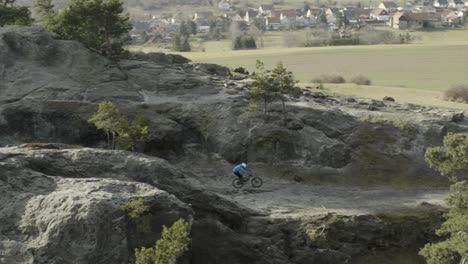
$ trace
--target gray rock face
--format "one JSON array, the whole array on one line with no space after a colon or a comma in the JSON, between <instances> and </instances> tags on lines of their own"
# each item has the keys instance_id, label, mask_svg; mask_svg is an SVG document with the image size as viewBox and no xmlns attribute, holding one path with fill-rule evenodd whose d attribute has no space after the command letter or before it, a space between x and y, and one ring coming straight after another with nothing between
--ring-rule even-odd
<instances>
[{"instance_id":1,"label":"gray rock face","mask_svg":"<svg viewBox=\"0 0 468 264\"><path fill-rule=\"evenodd\" d=\"M318 166L333 174L333 181L360 183L391 183L393 177L405 178L418 185L424 178L432 180L440 179L425 163L422 157L425 147L441 144L442 137L449 131L466 131L462 114L456 112L438 111L427 107L398 105L392 102L335 97L305 89L287 103L287 117L284 121L281 104L273 104L265 117L258 113L247 113L248 97L245 87L250 80L224 80L230 73L226 67L208 64L186 64L187 60L177 56L158 54L135 54L124 60L112 62L86 49L76 42L57 40L54 35L34 28L18 27L0 28L0 102L0 142L5 145L39 141L99 146L104 145L105 135L86 121L95 112L97 103L104 100L116 102L130 117L140 110L150 117L150 129L153 139L145 147L145 152L175 161L196 159L208 153L217 153L230 163L245 161L283 166L295 164L297 177L305 178L324 178L313 173ZM415 173L418 177L408 177Z\"/></svg>"},{"instance_id":2,"label":"gray rock face","mask_svg":"<svg viewBox=\"0 0 468 264\"><path fill-rule=\"evenodd\" d=\"M346 263L361 254L368 254L372 247L384 250L398 248L407 237L390 238L394 233L402 234L401 225L393 226L374 217L364 218L341 216L331 221L328 216L308 219L274 219L231 202L210 191L195 188L197 180L209 182L224 175L234 162L249 162L256 173L275 179L334 183L410 185L443 183L443 178L429 170L423 159L424 148L441 144L442 137L449 131L467 132L466 121L461 113L419 106L333 96L306 88L286 102L287 114L283 113L281 104L271 104L266 115L246 111L249 101L246 87L251 80L229 80L229 70L221 66L189 64L181 57L157 54L145 55L137 54L116 62L108 60L86 49L80 43L59 40L53 35L36 28L18 27L0 27L0 145L20 145L15 147L0 148L0 203L7 206L0 207L0 263L66 263L133 263L133 248L153 245L160 234L162 224L168 225L180 217L193 220L191 232L194 242L189 254L182 259L182 263ZM105 134L86 122L103 99L115 102L130 119L138 112L144 112L150 119L151 141L144 146L144 152L150 156L122 151L82 148L76 145L96 147L105 145ZM134 222L126 218L119 205L141 196L151 205L151 232L139 233ZM430 231L414 228L430 226L417 219L409 221L409 241L416 243ZM309 228L319 230L317 239L310 239ZM66 144L37 143L21 145L28 142L57 142Z\"/></svg>"},{"instance_id":3,"label":"gray rock face","mask_svg":"<svg viewBox=\"0 0 468 264\"><path fill-rule=\"evenodd\" d=\"M1 150L3 160L0 164L0 201L3 205L0 209L0 263L128 263L133 257L133 248L154 244L155 238L160 237L163 225L170 225L180 218L191 219L193 211L174 196L147 184L129 181L130 177L122 181L102 173L106 167L97 168L89 160L82 160L81 155L92 156L93 152L69 151L67 157L79 162L75 164L71 161L56 159L53 164L46 165L49 161L43 157L58 158L60 153L46 153L54 150L46 150L33 154L28 148L15 151ZM149 228L142 234L121 206L132 200L141 197L150 207ZM48 171L33 170L42 162L48 167ZM105 160L98 157L99 153L94 154L94 161ZM63 171L54 170L54 166L63 167ZM141 161L135 162L144 167L145 162ZM164 170L161 170L161 177L166 176ZM125 171L120 178L124 179ZM90 166L84 166L88 161Z\"/></svg>"},{"instance_id":4,"label":"gray rock face","mask_svg":"<svg viewBox=\"0 0 468 264\"><path fill-rule=\"evenodd\" d=\"M299 219L283 218L273 218L245 208L224 199L215 194L191 187L179 171L162 159L126 152L74 147L60 144L27 144L19 147L0 148L0 204L0 259L0 263L134 263L133 249L142 246L151 247L160 236L162 225L168 226L180 218L186 218L191 224L192 245L189 252L178 263L204 264L209 263L226 263L230 264L249 263L263 264L310 263L347 263L357 257L379 250L397 250L422 243L440 223L440 218L432 214L422 217L396 219L371 216L343 216L331 214L311 216ZM121 206L140 196L151 207L146 228L142 229L138 220L130 219Z\"/></svg>"}]
</instances>

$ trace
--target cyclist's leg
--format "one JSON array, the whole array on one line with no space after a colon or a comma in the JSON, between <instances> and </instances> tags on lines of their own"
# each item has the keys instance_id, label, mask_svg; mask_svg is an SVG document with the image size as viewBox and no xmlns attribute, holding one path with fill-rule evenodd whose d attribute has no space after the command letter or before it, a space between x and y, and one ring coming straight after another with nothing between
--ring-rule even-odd
<instances>
[{"instance_id":1,"label":"cyclist's leg","mask_svg":"<svg viewBox=\"0 0 468 264\"><path fill-rule=\"evenodd\" d=\"M234 173L240 180L244 180L243 179L242 173L241 175L239 172L234 172Z\"/></svg>"}]
</instances>

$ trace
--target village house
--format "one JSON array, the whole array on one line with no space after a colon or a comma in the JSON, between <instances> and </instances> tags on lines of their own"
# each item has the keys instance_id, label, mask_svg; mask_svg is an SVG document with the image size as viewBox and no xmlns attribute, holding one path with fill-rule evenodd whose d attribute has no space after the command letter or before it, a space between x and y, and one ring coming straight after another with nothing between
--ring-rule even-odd
<instances>
[{"instance_id":1,"label":"village house","mask_svg":"<svg viewBox=\"0 0 468 264\"><path fill-rule=\"evenodd\" d=\"M296 22L297 16L297 11L293 9L289 9L291 10L282 10L280 13L280 18L281 24L288 25L293 24Z\"/></svg>"},{"instance_id":2,"label":"village house","mask_svg":"<svg viewBox=\"0 0 468 264\"><path fill-rule=\"evenodd\" d=\"M442 25L441 18L440 14L436 13L420 13L402 12L398 12L391 16L388 23L390 27L403 30L408 29L436 28L441 27Z\"/></svg>"},{"instance_id":3,"label":"village house","mask_svg":"<svg viewBox=\"0 0 468 264\"><path fill-rule=\"evenodd\" d=\"M445 8L447 8L449 4L448 5L448 0L435 0L433 4L434 7Z\"/></svg>"},{"instance_id":4,"label":"village house","mask_svg":"<svg viewBox=\"0 0 468 264\"><path fill-rule=\"evenodd\" d=\"M391 1L384 1L380 3L378 7L379 8L386 10L388 12L393 12L397 10L398 9L398 5L395 2Z\"/></svg>"},{"instance_id":5,"label":"village house","mask_svg":"<svg viewBox=\"0 0 468 264\"><path fill-rule=\"evenodd\" d=\"M461 10L465 8L465 3L461 0L449 0L448 3L448 7L453 8L457 8L455 9Z\"/></svg>"},{"instance_id":6,"label":"village house","mask_svg":"<svg viewBox=\"0 0 468 264\"><path fill-rule=\"evenodd\" d=\"M268 30L275 30L275 31L280 29L281 27L281 22L279 17L266 17L265 20L265 28Z\"/></svg>"},{"instance_id":7,"label":"village house","mask_svg":"<svg viewBox=\"0 0 468 264\"><path fill-rule=\"evenodd\" d=\"M370 14L371 10L369 9L355 8L346 8L342 10L341 11L341 12L347 23L354 24L356 24L362 21L368 21L373 19L370 19Z\"/></svg>"},{"instance_id":8,"label":"village house","mask_svg":"<svg viewBox=\"0 0 468 264\"><path fill-rule=\"evenodd\" d=\"M336 8L329 8L327 9L326 9L325 13L328 24L336 24L338 20L338 17L342 15L341 14L340 9Z\"/></svg>"},{"instance_id":9,"label":"village house","mask_svg":"<svg viewBox=\"0 0 468 264\"><path fill-rule=\"evenodd\" d=\"M232 7L229 1L227 0L223 0L218 4L218 8L224 11L232 10L231 9Z\"/></svg>"},{"instance_id":10,"label":"village house","mask_svg":"<svg viewBox=\"0 0 468 264\"><path fill-rule=\"evenodd\" d=\"M272 5L261 4L263 5L259 5L258 12L259 13L263 15L264 16L269 17L273 16L271 14L274 9L274 5L270 4Z\"/></svg>"},{"instance_id":11,"label":"village house","mask_svg":"<svg viewBox=\"0 0 468 264\"><path fill-rule=\"evenodd\" d=\"M431 5L429 6L419 6L413 7L412 11L415 12L430 12L434 13L437 12L437 8Z\"/></svg>"},{"instance_id":12,"label":"village house","mask_svg":"<svg viewBox=\"0 0 468 264\"><path fill-rule=\"evenodd\" d=\"M385 9L379 8L375 8L370 12L369 17L372 19L380 21L385 21L385 22L389 20L389 14Z\"/></svg>"},{"instance_id":13,"label":"village house","mask_svg":"<svg viewBox=\"0 0 468 264\"><path fill-rule=\"evenodd\" d=\"M461 25L463 21L463 14L461 11L457 11L448 9L445 9L440 13L441 17L442 25L446 27L453 27Z\"/></svg>"},{"instance_id":14,"label":"village house","mask_svg":"<svg viewBox=\"0 0 468 264\"><path fill-rule=\"evenodd\" d=\"M208 11L206 12L196 12L193 17L192 21L197 25L197 32L208 32L210 29L210 19L214 18L213 13Z\"/></svg>"},{"instance_id":15,"label":"village house","mask_svg":"<svg viewBox=\"0 0 468 264\"><path fill-rule=\"evenodd\" d=\"M262 15L255 10L249 10L245 11L240 11L239 14L243 19L246 23L250 24L256 18L258 18Z\"/></svg>"}]
</instances>

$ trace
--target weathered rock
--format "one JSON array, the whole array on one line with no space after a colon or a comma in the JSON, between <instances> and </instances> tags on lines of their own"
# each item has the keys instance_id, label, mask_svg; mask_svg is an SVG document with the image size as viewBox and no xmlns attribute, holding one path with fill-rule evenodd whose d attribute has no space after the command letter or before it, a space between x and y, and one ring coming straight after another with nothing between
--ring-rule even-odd
<instances>
[{"instance_id":1,"label":"weathered rock","mask_svg":"<svg viewBox=\"0 0 468 264\"><path fill-rule=\"evenodd\" d=\"M2 193L0 201L3 205L0 209L0 243L0 263L127 263L133 259L133 248L152 245L162 232L162 225L170 225L180 218L191 219L193 212L187 205L179 201L176 197L147 184L100 178L92 178L103 176L91 170L89 175L84 175L77 170L81 167L72 163L62 164L68 172L64 171L63 177L42 173L28 168L26 164L18 160L19 156L4 159L0 164L0 189ZM121 206L132 200L141 197L150 207L148 225L142 234ZM72 155L80 155L78 151Z\"/></svg>"},{"instance_id":2,"label":"weathered rock","mask_svg":"<svg viewBox=\"0 0 468 264\"><path fill-rule=\"evenodd\" d=\"M296 121L282 123L283 114L279 103L268 108L266 116L246 112L249 98L245 88L253 81L248 79L240 81L226 80L227 90L222 81L211 74L230 75L228 68L209 64L180 64L185 60L171 59L170 55L154 54L147 55L137 54L128 59L112 62L86 49L76 42L56 40L54 35L38 29L22 27L4 27L0 31L0 101L6 102L0 106L0 144L17 144L23 142L59 142L92 146L104 146L106 136L86 121L96 110L98 102L105 100L116 102L128 116L133 117L140 110L150 117L150 128L152 139L144 148L145 152L175 161L187 158L196 159L199 153L219 153L227 161L283 162L302 164L304 172L317 166L360 167L367 159L368 153L354 147L365 144L367 150L378 153L394 161L378 165L382 172L398 173L399 166L386 166L405 158L411 170L427 173L427 177L434 175L421 158L425 145L438 145L447 131L462 131L464 127L451 122L451 115L416 106L386 105L383 101L369 100L350 101L345 98L335 98L323 92L308 92L298 98L289 98L286 103L287 117ZM356 132L363 131L369 125L363 121L372 116L379 118L383 110L389 117L397 120L410 113L415 119L413 126L418 135L397 132L402 127L392 125L391 130L402 139L398 147L382 148L384 137L375 137L375 141L368 142L368 137L356 136ZM340 150L335 151L339 158L330 162L326 161L332 146L343 146L343 150L356 150L339 154ZM430 133L431 138L423 138L435 124L447 127L438 134ZM346 170L337 172L348 178L360 177L358 170ZM279 138L271 134L277 132L283 136Z\"/></svg>"},{"instance_id":3,"label":"weathered rock","mask_svg":"<svg viewBox=\"0 0 468 264\"><path fill-rule=\"evenodd\" d=\"M467 131L462 122L454 123L452 111L436 110L414 105L387 104L381 101L361 100L354 101L320 92L306 92L297 98L287 98L285 114L280 103L270 104L265 114L248 112L249 98L246 88L253 80L227 81L233 89L225 89L223 81L230 74L226 68L214 65L185 64L185 59L176 56L157 54L144 55L138 54L117 62L110 61L86 49L78 42L57 40L54 35L37 28L2 27L0 34L0 145L18 145L25 142L60 142L69 144L30 144L0 149L0 189L7 195L0 196L0 202L9 206L0 208L0 261L34 263L130 263L134 247L152 245L159 235L162 224L170 224L178 217L193 218L192 233L194 244L189 255L193 263L343 263L373 250L401 249L402 237L393 234L409 234L409 241L417 243L419 236L430 232L415 227L431 227L425 221L411 220L409 225L392 225L375 219L340 216L333 221L325 217L302 220L274 219L224 199L214 192L194 188L198 180L209 182L225 175L230 162L249 162L255 169L268 167L268 180L300 180L303 185L312 179L318 182L380 184L429 182L439 184L442 178L428 168L422 157L426 147L440 145L443 137L449 131ZM86 122L97 109L97 103L104 100L114 101L131 120L140 110L148 116L151 139L144 147L145 152L160 158L120 151L85 148L76 145L105 146L105 134ZM133 224L126 219L116 200L124 203L142 195L154 211L152 231L146 235L138 233ZM318 229L319 239L310 242L309 227ZM409 115L412 122L398 121Z\"/></svg>"},{"instance_id":4,"label":"weathered rock","mask_svg":"<svg viewBox=\"0 0 468 264\"><path fill-rule=\"evenodd\" d=\"M149 53L137 52L133 52L135 53L130 53L125 59L133 60L137 60L153 62L160 64L166 64L164 63L173 64L185 64L191 62L191 60L187 58L180 55L173 54L157 53L153 52Z\"/></svg>"},{"instance_id":5,"label":"weathered rock","mask_svg":"<svg viewBox=\"0 0 468 264\"><path fill-rule=\"evenodd\" d=\"M200 63L196 63L198 64L194 64L194 68L196 71L200 71L205 73L208 74L212 74L220 76L229 76L231 75L230 70L228 67L222 66L216 64Z\"/></svg>"},{"instance_id":6,"label":"weathered rock","mask_svg":"<svg viewBox=\"0 0 468 264\"><path fill-rule=\"evenodd\" d=\"M395 102L395 99L392 97L386 96L382 99L385 101Z\"/></svg>"}]
</instances>

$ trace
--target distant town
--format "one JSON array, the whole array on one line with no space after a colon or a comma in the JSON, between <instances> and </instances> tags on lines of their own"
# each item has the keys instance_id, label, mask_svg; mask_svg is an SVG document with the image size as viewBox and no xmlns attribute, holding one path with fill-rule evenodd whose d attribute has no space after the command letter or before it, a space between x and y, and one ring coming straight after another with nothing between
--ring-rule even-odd
<instances>
[{"instance_id":1,"label":"distant town","mask_svg":"<svg viewBox=\"0 0 468 264\"><path fill-rule=\"evenodd\" d=\"M384 1L375 6L364 6L359 2L353 6L339 7L329 7L325 6L315 7L305 2L303 8L295 9L278 8L275 4L258 4L248 8L237 6L227 0L222 0L214 10L195 12L191 14L186 14L185 19L177 15L167 14L159 15L147 14L145 18L133 19L134 27L131 32L131 36L135 41L145 43L149 41L153 43L174 43L174 35L179 33L181 25L189 29L181 31L205 36L204 40L224 38L229 31L232 37L232 30L248 35L254 30L262 32L273 31L285 31L320 28L336 34L338 39L351 38L354 31L366 26L378 26L384 28L406 31L459 28L464 26L464 15L467 10L468 3L461 0L435 0L434 2L426 0L416 0L401 6L392 1ZM178 42L183 44L184 36L179 36ZM188 38L184 41L188 42Z\"/></svg>"}]
</instances>

